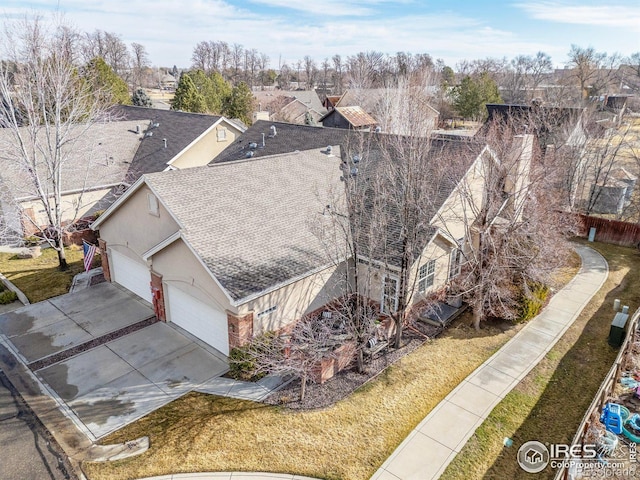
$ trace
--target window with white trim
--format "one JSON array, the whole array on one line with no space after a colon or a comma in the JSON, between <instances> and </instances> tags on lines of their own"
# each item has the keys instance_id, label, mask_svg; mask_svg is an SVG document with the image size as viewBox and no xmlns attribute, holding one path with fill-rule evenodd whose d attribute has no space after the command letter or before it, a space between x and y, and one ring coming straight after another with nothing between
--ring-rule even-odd
<instances>
[{"instance_id":1,"label":"window with white trim","mask_svg":"<svg viewBox=\"0 0 640 480\"><path fill-rule=\"evenodd\" d=\"M157 197L153 194L148 192L147 196L148 206L148 213L155 216L159 216L159 205Z\"/></svg>"},{"instance_id":2,"label":"window with white trim","mask_svg":"<svg viewBox=\"0 0 640 480\"><path fill-rule=\"evenodd\" d=\"M223 142L227 140L227 129L224 127L219 127L217 130L217 141L219 142Z\"/></svg>"},{"instance_id":3,"label":"window with white trim","mask_svg":"<svg viewBox=\"0 0 640 480\"><path fill-rule=\"evenodd\" d=\"M462 256L462 252L460 248L453 248L450 253L449 272L449 277L448 275L449 281L459 275L461 270Z\"/></svg>"},{"instance_id":4,"label":"window with white trim","mask_svg":"<svg viewBox=\"0 0 640 480\"><path fill-rule=\"evenodd\" d=\"M381 312L387 314L397 311L398 305L398 294L399 278L392 276L386 274L383 278L383 283L381 305Z\"/></svg>"},{"instance_id":5,"label":"window with white trim","mask_svg":"<svg viewBox=\"0 0 640 480\"><path fill-rule=\"evenodd\" d=\"M418 291L423 292L434 284L435 278L435 268L436 260L431 260L420 267L419 271L418 280Z\"/></svg>"}]
</instances>

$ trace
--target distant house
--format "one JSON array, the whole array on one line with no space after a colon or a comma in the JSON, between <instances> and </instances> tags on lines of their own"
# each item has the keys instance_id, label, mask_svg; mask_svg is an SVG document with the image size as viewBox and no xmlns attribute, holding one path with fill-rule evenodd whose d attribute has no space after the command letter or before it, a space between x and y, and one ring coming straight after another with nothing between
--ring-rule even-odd
<instances>
[{"instance_id":1,"label":"distant house","mask_svg":"<svg viewBox=\"0 0 640 480\"><path fill-rule=\"evenodd\" d=\"M163 74L160 79L160 87L165 90L175 90L177 83L177 81L175 77L169 74Z\"/></svg>"},{"instance_id":2,"label":"distant house","mask_svg":"<svg viewBox=\"0 0 640 480\"><path fill-rule=\"evenodd\" d=\"M315 90L303 91L262 91L254 92L254 96L259 109L253 117L257 119L264 119L262 112L269 111L269 120L276 121L299 124L303 124L311 122L318 123L320 119L327 111L322 104Z\"/></svg>"},{"instance_id":3,"label":"distant house","mask_svg":"<svg viewBox=\"0 0 640 480\"><path fill-rule=\"evenodd\" d=\"M336 107L320 119L321 122L324 127L350 129L371 131L377 126L377 120L367 113L360 106L351 106L349 107Z\"/></svg>"}]
</instances>

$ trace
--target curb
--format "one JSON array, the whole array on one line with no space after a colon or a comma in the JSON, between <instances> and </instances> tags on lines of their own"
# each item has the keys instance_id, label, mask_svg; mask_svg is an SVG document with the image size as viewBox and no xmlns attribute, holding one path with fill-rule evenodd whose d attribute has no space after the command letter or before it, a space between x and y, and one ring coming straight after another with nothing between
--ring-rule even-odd
<instances>
[{"instance_id":1,"label":"curb","mask_svg":"<svg viewBox=\"0 0 640 480\"><path fill-rule=\"evenodd\" d=\"M19 289L10 281L2 274L0 272L0 281L10 290L16 293L20 302L24 305L29 305L30 302L24 293Z\"/></svg>"}]
</instances>

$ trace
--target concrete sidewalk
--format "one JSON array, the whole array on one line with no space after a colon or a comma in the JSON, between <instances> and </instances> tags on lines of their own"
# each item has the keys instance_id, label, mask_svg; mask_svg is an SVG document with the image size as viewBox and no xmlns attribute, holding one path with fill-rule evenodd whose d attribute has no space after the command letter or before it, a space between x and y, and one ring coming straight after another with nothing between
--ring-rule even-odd
<instances>
[{"instance_id":1,"label":"concrete sidewalk","mask_svg":"<svg viewBox=\"0 0 640 480\"><path fill-rule=\"evenodd\" d=\"M429 480L438 478L497 404L516 386L559 340L606 280L608 273L607 261L598 253L587 247L579 246L575 249L582 259L582 267L574 279L554 296L542 313L530 321L520 332L461 383L442 401L429 414L406 438L373 476L371 480Z\"/></svg>"}]
</instances>

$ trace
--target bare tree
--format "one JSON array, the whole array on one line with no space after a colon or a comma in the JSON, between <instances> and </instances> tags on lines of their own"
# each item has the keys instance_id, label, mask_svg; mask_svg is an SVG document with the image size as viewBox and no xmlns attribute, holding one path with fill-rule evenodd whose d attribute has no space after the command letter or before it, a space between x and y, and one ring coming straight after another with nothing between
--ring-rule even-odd
<instances>
[{"instance_id":1,"label":"bare tree","mask_svg":"<svg viewBox=\"0 0 640 480\"><path fill-rule=\"evenodd\" d=\"M611 81L620 63L621 59L618 54L609 55L605 52L598 52L592 47L586 48L582 48L576 45L572 45L568 57L567 67L571 69L571 76L578 84L581 93L582 99L587 99L589 96L598 95L606 89Z\"/></svg>"},{"instance_id":2,"label":"bare tree","mask_svg":"<svg viewBox=\"0 0 640 480\"><path fill-rule=\"evenodd\" d=\"M42 225L35 222L32 226L41 232L48 242L57 252L61 270L68 268L62 239L64 229L62 192L68 175L79 175L86 180L91 165L86 165L86 171L73 171L66 164L74 149L79 148L83 136L102 116L105 107L99 103L100 93L91 91L77 74L77 67L68 54L66 35L71 31L60 25L48 26L39 18L30 19L26 18L13 29L6 27L3 44L7 50L4 56L12 61L2 64L0 72L0 125L3 135L3 143L0 153L5 168L10 168L20 175L30 196L40 202L47 218L48 225Z\"/></svg>"},{"instance_id":3,"label":"bare tree","mask_svg":"<svg viewBox=\"0 0 640 480\"><path fill-rule=\"evenodd\" d=\"M334 82L334 94L342 94L343 70L343 64L342 59L340 55L337 54L332 57L334 72L333 84Z\"/></svg>"},{"instance_id":4,"label":"bare tree","mask_svg":"<svg viewBox=\"0 0 640 480\"><path fill-rule=\"evenodd\" d=\"M144 69L150 65L148 54L144 45L134 42L131 44L132 54L131 56L132 64L133 90L136 90L142 86L142 78Z\"/></svg>"},{"instance_id":5,"label":"bare tree","mask_svg":"<svg viewBox=\"0 0 640 480\"><path fill-rule=\"evenodd\" d=\"M233 71L232 76L232 80L235 85L240 79L239 75L241 70L242 61L244 53L244 49L242 45L235 43L231 46L230 55L230 61L231 67Z\"/></svg>"}]
</instances>

